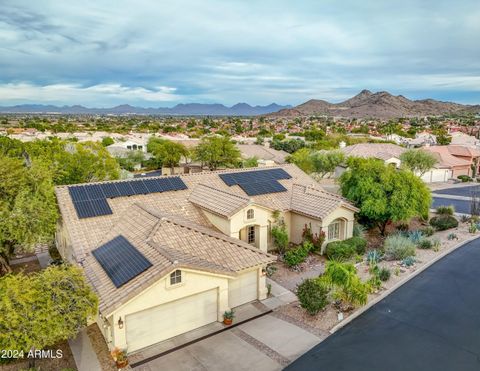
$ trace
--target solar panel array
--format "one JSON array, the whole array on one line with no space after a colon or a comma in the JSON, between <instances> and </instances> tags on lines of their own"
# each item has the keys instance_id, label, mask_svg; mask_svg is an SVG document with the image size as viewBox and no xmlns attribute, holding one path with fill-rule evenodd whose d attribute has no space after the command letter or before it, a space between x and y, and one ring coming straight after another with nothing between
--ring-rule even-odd
<instances>
[{"instance_id":1,"label":"solar panel array","mask_svg":"<svg viewBox=\"0 0 480 371\"><path fill-rule=\"evenodd\" d=\"M247 195L252 196L286 191L287 189L277 181L281 179L289 179L292 177L283 169L269 169L265 170L251 171L223 174L218 175L228 186L239 185Z\"/></svg>"},{"instance_id":2,"label":"solar panel array","mask_svg":"<svg viewBox=\"0 0 480 371\"><path fill-rule=\"evenodd\" d=\"M170 177L169 178L147 179L140 179L136 180L112 183L94 184L81 185L69 187L69 192L79 218L85 218L113 214L106 199L110 198L162 192L187 189L187 187L180 177Z\"/></svg>"},{"instance_id":3,"label":"solar panel array","mask_svg":"<svg viewBox=\"0 0 480 371\"><path fill-rule=\"evenodd\" d=\"M112 240L92 251L93 255L102 267L113 283L118 288L122 286L153 265L148 259L147 259L124 237L120 235L116 237Z\"/></svg>"}]
</instances>

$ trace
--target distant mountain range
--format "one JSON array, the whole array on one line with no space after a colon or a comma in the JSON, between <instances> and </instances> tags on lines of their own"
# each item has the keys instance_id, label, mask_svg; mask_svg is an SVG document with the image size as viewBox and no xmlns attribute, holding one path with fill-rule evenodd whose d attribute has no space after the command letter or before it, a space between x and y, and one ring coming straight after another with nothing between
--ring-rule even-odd
<instances>
[{"instance_id":1,"label":"distant mountain range","mask_svg":"<svg viewBox=\"0 0 480 371\"><path fill-rule=\"evenodd\" d=\"M189 104L179 104L171 108L160 107L158 108L149 108L135 107L127 104L109 108L88 108L80 105L66 106L27 104L5 107L0 107L0 113L18 113L67 114L108 114L125 115L129 114L150 115L164 115L187 116L199 115L218 116L252 116L269 114L284 109L290 108L292 106L283 106L273 103L266 106L251 106L245 103L239 103L230 107L225 106L221 104L207 104L191 103Z\"/></svg>"},{"instance_id":2,"label":"distant mountain range","mask_svg":"<svg viewBox=\"0 0 480 371\"><path fill-rule=\"evenodd\" d=\"M318 115L324 115L351 118L365 118L369 117L383 119L403 117L413 117L463 112L471 112L476 113L480 112L480 105L464 105L456 103L439 101L431 99L415 100L410 100L401 95L395 96L387 92L379 92L373 93L368 90L363 90L357 95L343 102L334 104L323 100L317 100L313 99L292 108L279 110L269 116L282 117L288 117Z\"/></svg>"}]
</instances>

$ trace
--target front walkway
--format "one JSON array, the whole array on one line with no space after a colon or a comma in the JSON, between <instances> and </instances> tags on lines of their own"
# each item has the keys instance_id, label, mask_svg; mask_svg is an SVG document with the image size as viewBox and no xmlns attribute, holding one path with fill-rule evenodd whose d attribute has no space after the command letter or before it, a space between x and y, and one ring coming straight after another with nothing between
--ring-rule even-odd
<instances>
[{"instance_id":1,"label":"front walkway","mask_svg":"<svg viewBox=\"0 0 480 371\"><path fill-rule=\"evenodd\" d=\"M96 354L93 349L92 345L86 331L86 327L79 332L76 338L68 341L77 366L78 371L101 371L101 367Z\"/></svg>"}]
</instances>

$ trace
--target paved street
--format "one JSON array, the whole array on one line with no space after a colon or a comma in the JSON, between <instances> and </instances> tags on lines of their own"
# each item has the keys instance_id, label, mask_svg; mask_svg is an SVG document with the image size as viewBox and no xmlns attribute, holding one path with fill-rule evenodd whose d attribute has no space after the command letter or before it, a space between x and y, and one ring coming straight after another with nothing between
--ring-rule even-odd
<instances>
[{"instance_id":1,"label":"paved street","mask_svg":"<svg viewBox=\"0 0 480 371\"><path fill-rule=\"evenodd\" d=\"M480 371L480 240L477 239L450 254L410 281L342 329L315 347L289 366L286 370L379 371Z\"/></svg>"},{"instance_id":2,"label":"paved street","mask_svg":"<svg viewBox=\"0 0 480 371\"><path fill-rule=\"evenodd\" d=\"M463 200L448 198L433 197L432 208L436 209L440 206L449 206L453 205L455 209L455 212L465 214L470 214L471 210L471 201L469 200Z\"/></svg>"}]
</instances>

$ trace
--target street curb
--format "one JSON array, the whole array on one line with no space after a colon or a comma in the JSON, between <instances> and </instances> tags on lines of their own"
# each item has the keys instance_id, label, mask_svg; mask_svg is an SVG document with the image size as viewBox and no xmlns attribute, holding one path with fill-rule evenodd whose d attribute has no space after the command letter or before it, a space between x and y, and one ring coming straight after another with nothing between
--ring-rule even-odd
<instances>
[{"instance_id":1,"label":"street curb","mask_svg":"<svg viewBox=\"0 0 480 371\"><path fill-rule=\"evenodd\" d=\"M328 331L332 334L339 330L379 302L409 281L444 257L466 244L480 237L480 236L473 236L448 250L443 252L411 274L403 279L371 301L350 316L345 319Z\"/></svg>"}]
</instances>

